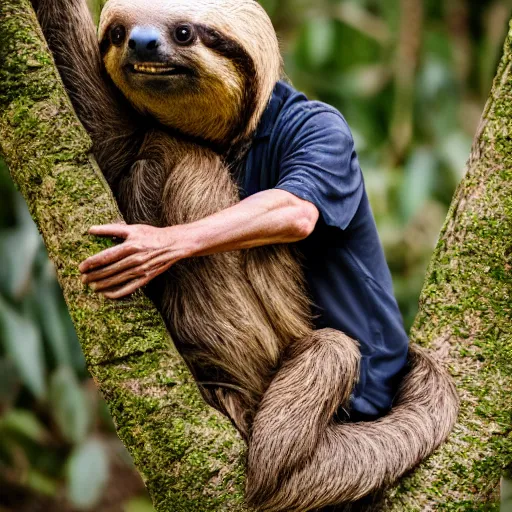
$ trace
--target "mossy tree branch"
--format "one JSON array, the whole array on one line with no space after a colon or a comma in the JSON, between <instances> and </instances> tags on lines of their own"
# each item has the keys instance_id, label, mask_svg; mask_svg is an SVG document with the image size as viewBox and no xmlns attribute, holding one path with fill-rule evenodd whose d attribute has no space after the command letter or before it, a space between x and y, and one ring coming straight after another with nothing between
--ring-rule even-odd
<instances>
[{"instance_id":1,"label":"mossy tree branch","mask_svg":"<svg viewBox=\"0 0 512 512\"><path fill-rule=\"evenodd\" d=\"M62 289L91 373L107 402L122 440L129 450L159 511L241 510L243 465L240 456L243 446L228 421L204 404L188 371L170 343L161 319L154 308L142 295L120 302L105 301L86 290L81 284L77 267L80 261L105 247L106 242L86 235L89 226L117 220L120 216L112 196L90 154L91 141L78 121L62 85L28 0L2 0L0 7L0 133L1 149L16 184L26 199L30 211L42 234L51 259L55 264Z\"/></svg>"},{"instance_id":2,"label":"mossy tree branch","mask_svg":"<svg viewBox=\"0 0 512 512\"><path fill-rule=\"evenodd\" d=\"M204 405L186 368L169 344L164 327L155 310L141 295L122 302L106 302L82 287L77 270L79 261L103 248L106 242L86 235L88 226L119 219L119 213L91 155L89 138L77 120L59 78L28 0L2 0L0 7L0 146L16 184L23 194L43 237L57 271L90 371L108 403L120 436L143 476L158 511L243 511L243 445L226 420ZM510 304L512 277L512 90L510 37L475 144L466 177L458 190L428 274L412 339L437 351L452 368L462 399L462 414L451 441L386 497L386 510L400 511L451 510L495 510L501 471L512 462L511 415L512 387L511 383L512 331Z\"/></svg>"},{"instance_id":3,"label":"mossy tree branch","mask_svg":"<svg viewBox=\"0 0 512 512\"><path fill-rule=\"evenodd\" d=\"M412 330L411 341L430 347L449 365L455 378L462 403L459 421L449 443L389 495L386 510L395 511L482 511L499 510L499 487L501 475L512 465L512 173L512 23L500 65L475 139L464 179L457 189L437 247L430 264L420 300L420 310Z\"/></svg>"}]
</instances>

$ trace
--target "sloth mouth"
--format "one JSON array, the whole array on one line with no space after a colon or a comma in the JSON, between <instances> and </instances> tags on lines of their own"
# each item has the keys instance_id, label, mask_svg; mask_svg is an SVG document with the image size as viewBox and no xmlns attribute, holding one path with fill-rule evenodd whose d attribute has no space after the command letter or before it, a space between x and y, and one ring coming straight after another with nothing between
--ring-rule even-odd
<instances>
[{"instance_id":1,"label":"sloth mouth","mask_svg":"<svg viewBox=\"0 0 512 512\"><path fill-rule=\"evenodd\" d=\"M167 64L168 63L148 62L146 63L140 63L132 64L128 65L128 70L135 74L141 74L155 76L166 76L183 75L190 74L190 70L183 66Z\"/></svg>"}]
</instances>

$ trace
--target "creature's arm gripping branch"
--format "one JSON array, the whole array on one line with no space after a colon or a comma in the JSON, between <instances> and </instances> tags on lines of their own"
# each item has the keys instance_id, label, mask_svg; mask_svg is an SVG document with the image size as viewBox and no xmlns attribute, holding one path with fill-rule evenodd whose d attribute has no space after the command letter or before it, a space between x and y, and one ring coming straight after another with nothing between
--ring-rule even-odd
<instances>
[{"instance_id":1,"label":"creature's arm gripping branch","mask_svg":"<svg viewBox=\"0 0 512 512\"><path fill-rule=\"evenodd\" d=\"M133 134L135 130L131 109L121 97L104 72L96 31L86 0L33 0L33 4L43 31L78 117L91 136L94 145L93 152L107 178L112 182L114 176L118 174L120 169L127 165L135 147Z\"/></svg>"},{"instance_id":2,"label":"creature's arm gripping branch","mask_svg":"<svg viewBox=\"0 0 512 512\"><path fill-rule=\"evenodd\" d=\"M317 209L312 203L303 200L286 191L275 189L261 192L247 198L236 205L187 226L188 237L192 242L192 249L188 256L202 256L222 252L246 249L266 245L296 242L308 237L312 232L320 215Z\"/></svg>"},{"instance_id":3,"label":"creature's arm gripping branch","mask_svg":"<svg viewBox=\"0 0 512 512\"><path fill-rule=\"evenodd\" d=\"M91 229L91 234L124 238L126 242L89 258L79 268L84 274L83 281L109 298L119 298L132 293L181 259L191 257L250 248L264 245L293 242L306 238L312 231L320 215L314 205L282 190L268 190L254 195L227 209L193 223L162 228L140 225L133 226L123 225L97 226Z\"/></svg>"}]
</instances>

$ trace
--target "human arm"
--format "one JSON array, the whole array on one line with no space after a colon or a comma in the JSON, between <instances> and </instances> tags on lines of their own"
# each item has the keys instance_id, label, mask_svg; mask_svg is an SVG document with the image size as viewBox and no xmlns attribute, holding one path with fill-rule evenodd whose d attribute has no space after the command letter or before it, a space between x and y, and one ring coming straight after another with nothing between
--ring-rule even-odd
<instances>
[{"instance_id":1,"label":"human arm","mask_svg":"<svg viewBox=\"0 0 512 512\"><path fill-rule=\"evenodd\" d=\"M81 264L80 270L83 274L83 282L108 298L117 299L132 293L182 259L250 248L264 245L296 242L307 237L313 231L319 216L317 208L310 202L303 200L284 190L271 189L253 195L231 207L200 220L189 224L158 228L152 226L119 224L92 227L90 234L123 238L125 242L91 257Z\"/></svg>"},{"instance_id":2,"label":"human arm","mask_svg":"<svg viewBox=\"0 0 512 512\"><path fill-rule=\"evenodd\" d=\"M280 142L279 158L270 164L279 170L279 178L274 188L250 196L234 206L196 222L164 228L119 225L93 228L92 234L122 237L126 242L89 259L80 266L84 281L109 298L120 298L133 292L183 258L270 244L294 242L307 237L312 231L320 215L327 225L345 229L357 209L363 190L361 173L353 147L353 140L347 125L340 115L320 104L315 107L304 110L305 116L291 114L280 132L285 135Z\"/></svg>"}]
</instances>

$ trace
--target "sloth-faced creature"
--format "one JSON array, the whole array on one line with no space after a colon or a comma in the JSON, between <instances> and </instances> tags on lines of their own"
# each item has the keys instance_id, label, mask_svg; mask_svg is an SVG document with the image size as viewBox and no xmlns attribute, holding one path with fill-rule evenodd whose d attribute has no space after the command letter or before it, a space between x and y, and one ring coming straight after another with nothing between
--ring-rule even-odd
<instances>
[{"instance_id":1,"label":"sloth-faced creature","mask_svg":"<svg viewBox=\"0 0 512 512\"><path fill-rule=\"evenodd\" d=\"M270 511L306 511L357 500L396 481L445 441L455 421L459 402L449 375L423 350L408 346L366 193L350 130L341 114L326 104L308 100L283 80L277 36L267 15L255 0L108 0L102 14L98 37L84 0L36 0L37 14L76 112L93 139L93 151L128 224L94 227L93 234L121 237L126 241L82 263L83 281L108 298L118 299L142 287L159 309L177 347L189 367L206 402L228 416L248 444L247 499L256 509Z\"/></svg>"}]
</instances>

